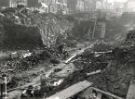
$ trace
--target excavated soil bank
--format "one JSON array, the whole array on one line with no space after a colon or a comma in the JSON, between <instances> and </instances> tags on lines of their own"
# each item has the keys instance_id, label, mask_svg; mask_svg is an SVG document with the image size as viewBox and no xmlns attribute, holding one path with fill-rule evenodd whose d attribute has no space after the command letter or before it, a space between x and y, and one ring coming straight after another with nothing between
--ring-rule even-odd
<instances>
[{"instance_id":1,"label":"excavated soil bank","mask_svg":"<svg viewBox=\"0 0 135 99\"><path fill-rule=\"evenodd\" d=\"M74 62L74 64L77 69L74 73L67 77L62 84L54 89L53 93L54 93L66 88L67 87L85 79L91 82L93 82L93 86L105 91L115 94L124 98L126 97L129 86L131 80L135 78L135 64L134 60L135 56L135 47L132 42L134 42L134 31L130 31L126 39L126 41L123 41L122 44L117 47L114 48L110 47L110 45L102 44L99 46L94 46L97 48L101 48L102 52L106 52L107 51L106 48L110 49L111 48L112 52L106 53L104 53L97 57L95 57L93 52L94 50L97 51L98 50L94 48L93 49L92 47L93 51L89 50L86 50L83 54L79 56L78 61ZM99 74L88 76L87 77L86 73L90 73L99 69L103 71ZM127 47L127 43L131 45L128 45ZM104 46L106 46L105 48L104 50ZM131 38L133 39L128 39ZM103 50L102 48L103 46Z\"/></svg>"}]
</instances>

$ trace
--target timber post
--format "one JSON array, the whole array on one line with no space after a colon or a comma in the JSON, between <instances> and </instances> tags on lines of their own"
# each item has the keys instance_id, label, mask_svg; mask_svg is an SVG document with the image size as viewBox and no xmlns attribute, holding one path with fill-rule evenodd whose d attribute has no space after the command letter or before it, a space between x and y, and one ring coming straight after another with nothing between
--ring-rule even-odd
<instances>
[{"instance_id":1,"label":"timber post","mask_svg":"<svg viewBox=\"0 0 135 99\"><path fill-rule=\"evenodd\" d=\"M1 90L1 95L2 99L8 99L7 94L7 75L5 74L3 74L2 77Z\"/></svg>"}]
</instances>

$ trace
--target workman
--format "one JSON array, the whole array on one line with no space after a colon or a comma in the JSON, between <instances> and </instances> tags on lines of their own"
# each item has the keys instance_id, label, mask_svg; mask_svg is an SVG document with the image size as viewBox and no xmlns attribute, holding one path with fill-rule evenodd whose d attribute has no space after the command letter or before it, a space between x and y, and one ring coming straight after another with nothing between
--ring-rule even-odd
<instances>
[{"instance_id":1,"label":"workman","mask_svg":"<svg viewBox=\"0 0 135 99\"><path fill-rule=\"evenodd\" d=\"M34 88L31 84L30 86L27 87L29 88L27 88L22 92L21 99L26 99L30 97L33 97L34 95Z\"/></svg>"},{"instance_id":2,"label":"workman","mask_svg":"<svg viewBox=\"0 0 135 99\"><path fill-rule=\"evenodd\" d=\"M61 54L63 54L63 59L66 59L69 55L65 48L65 43L64 43L58 46L58 52Z\"/></svg>"},{"instance_id":3,"label":"workman","mask_svg":"<svg viewBox=\"0 0 135 99\"><path fill-rule=\"evenodd\" d=\"M61 43L58 47L58 51L61 53L63 53L65 45L64 42L62 45Z\"/></svg>"},{"instance_id":4,"label":"workman","mask_svg":"<svg viewBox=\"0 0 135 99\"><path fill-rule=\"evenodd\" d=\"M34 92L34 96L37 97L41 97L41 92L40 94L41 87L40 86L36 86L35 88L36 90Z\"/></svg>"}]
</instances>

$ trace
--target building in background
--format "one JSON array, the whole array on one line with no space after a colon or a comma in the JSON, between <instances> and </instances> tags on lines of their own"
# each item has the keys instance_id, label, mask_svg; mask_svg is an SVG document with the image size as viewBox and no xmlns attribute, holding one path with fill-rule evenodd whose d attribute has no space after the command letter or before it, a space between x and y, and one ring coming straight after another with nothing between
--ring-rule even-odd
<instances>
[{"instance_id":1,"label":"building in background","mask_svg":"<svg viewBox=\"0 0 135 99\"><path fill-rule=\"evenodd\" d=\"M103 3L99 1L97 1L96 4L96 10L100 10L104 9Z\"/></svg>"},{"instance_id":2,"label":"building in background","mask_svg":"<svg viewBox=\"0 0 135 99\"><path fill-rule=\"evenodd\" d=\"M113 8L114 4L112 3L107 3L107 9L109 10L113 10Z\"/></svg>"},{"instance_id":3,"label":"building in background","mask_svg":"<svg viewBox=\"0 0 135 99\"><path fill-rule=\"evenodd\" d=\"M49 0L38 0L38 3L41 5L39 9L41 13L42 12L48 13L49 11L49 4L50 6L49 2L50 4Z\"/></svg>"},{"instance_id":4,"label":"building in background","mask_svg":"<svg viewBox=\"0 0 135 99\"><path fill-rule=\"evenodd\" d=\"M96 10L100 10L99 9L103 11L107 11L114 10L114 2L109 2L106 0L97 0L96 3Z\"/></svg>"},{"instance_id":5,"label":"building in background","mask_svg":"<svg viewBox=\"0 0 135 99\"><path fill-rule=\"evenodd\" d=\"M38 0L27 0L27 6L31 8L32 7L38 7L38 3L39 5Z\"/></svg>"},{"instance_id":6,"label":"building in background","mask_svg":"<svg viewBox=\"0 0 135 99\"><path fill-rule=\"evenodd\" d=\"M85 1L83 0L77 0L77 3L76 8L77 12L83 12L84 11L84 7Z\"/></svg>"},{"instance_id":7,"label":"building in background","mask_svg":"<svg viewBox=\"0 0 135 99\"><path fill-rule=\"evenodd\" d=\"M117 12L123 12L124 8L124 2L114 2L113 7L113 9Z\"/></svg>"},{"instance_id":8,"label":"building in background","mask_svg":"<svg viewBox=\"0 0 135 99\"><path fill-rule=\"evenodd\" d=\"M9 7L10 3L10 0L0 0L0 8L7 7Z\"/></svg>"},{"instance_id":9,"label":"building in background","mask_svg":"<svg viewBox=\"0 0 135 99\"><path fill-rule=\"evenodd\" d=\"M57 12L61 12L61 11L66 14L67 12L67 0L56 0L56 6Z\"/></svg>"},{"instance_id":10,"label":"building in background","mask_svg":"<svg viewBox=\"0 0 135 99\"><path fill-rule=\"evenodd\" d=\"M89 11L90 9L91 4L91 0L84 0L84 9L85 11Z\"/></svg>"},{"instance_id":11,"label":"building in background","mask_svg":"<svg viewBox=\"0 0 135 99\"><path fill-rule=\"evenodd\" d=\"M57 12L56 1L57 0L38 0L38 3L41 4L41 8L40 9L44 10L46 13L51 12L52 13L56 13Z\"/></svg>"},{"instance_id":12,"label":"building in background","mask_svg":"<svg viewBox=\"0 0 135 99\"><path fill-rule=\"evenodd\" d=\"M84 0L84 11L95 11L96 7L96 0Z\"/></svg>"},{"instance_id":13,"label":"building in background","mask_svg":"<svg viewBox=\"0 0 135 99\"><path fill-rule=\"evenodd\" d=\"M9 8L10 7L17 7L19 5L27 6L27 0L10 0Z\"/></svg>"},{"instance_id":14,"label":"building in background","mask_svg":"<svg viewBox=\"0 0 135 99\"><path fill-rule=\"evenodd\" d=\"M57 10L56 6L57 8L56 4L56 0L50 0L49 7L49 12L54 13L58 12L57 11Z\"/></svg>"},{"instance_id":15,"label":"building in background","mask_svg":"<svg viewBox=\"0 0 135 99\"><path fill-rule=\"evenodd\" d=\"M83 12L85 8L85 1L83 0L67 0L67 4L68 12L71 13L79 12Z\"/></svg>"},{"instance_id":16,"label":"building in background","mask_svg":"<svg viewBox=\"0 0 135 99\"><path fill-rule=\"evenodd\" d=\"M124 7L124 11L127 12L135 12L135 0L127 0L129 1L125 2Z\"/></svg>"},{"instance_id":17,"label":"building in background","mask_svg":"<svg viewBox=\"0 0 135 99\"><path fill-rule=\"evenodd\" d=\"M68 13L73 13L77 10L76 9L77 0L67 0L67 3Z\"/></svg>"}]
</instances>

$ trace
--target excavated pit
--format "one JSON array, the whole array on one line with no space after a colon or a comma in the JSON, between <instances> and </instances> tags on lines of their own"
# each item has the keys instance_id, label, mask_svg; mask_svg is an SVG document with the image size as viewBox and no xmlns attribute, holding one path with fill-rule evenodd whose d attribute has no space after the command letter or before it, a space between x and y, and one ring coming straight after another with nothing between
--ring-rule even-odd
<instances>
[{"instance_id":1,"label":"excavated pit","mask_svg":"<svg viewBox=\"0 0 135 99\"><path fill-rule=\"evenodd\" d=\"M79 43L93 41L91 38L93 27L94 22L89 20L89 21L76 18L73 16L60 16L52 14L43 14L33 13L29 15L25 14L18 14L20 20L10 19L13 17L11 13L8 18L1 18L0 29L0 45L1 49L8 49L12 50L21 49L31 49L42 48L46 46L50 48L53 46L57 46L64 42L69 47L75 47L79 41ZM93 86L120 96L125 98L129 86L129 82L135 77L134 59L135 57L134 48L135 50L134 41L134 31L131 31L127 36L126 41L123 41L121 45L118 45L118 47L114 47L113 45L104 42L97 44L91 49L89 49L82 54L76 57L78 60L73 63L76 69L76 71L71 74L67 77L65 79L62 84L54 88L52 88L46 91L47 95L49 96L66 88L71 85L83 80L87 80L93 82ZM30 57L24 59L18 60L11 60L5 63L1 64L1 68L6 69L14 69L15 74L19 73L22 71L29 70L36 67L40 63L49 60L54 66L59 63L59 59L57 62L57 56L53 56L57 51L53 52L48 49L43 52L43 53L36 55L35 54ZM112 41L112 37L118 33L123 31L123 26L121 26L112 21L103 20L101 21L106 21L107 25L106 35L105 38L110 38ZM26 74L24 77L14 77L11 81L8 86L11 88L18 87L18 81L22 82L21 79L25 80L25 83L30 81ZM88 76L86 74L97 70L101 70L103 71L99 74ZM104 52L112 50L112 53L104 53L100 55L96 57L94 52ZM35 78L38 74L33 74ZM98 39L94 39L94 41L96 40ZM52 49L55 50L57 49Z\"/></svg>"}]
</instances>

